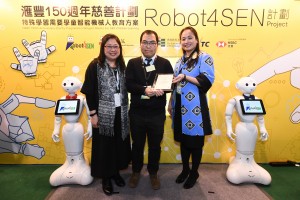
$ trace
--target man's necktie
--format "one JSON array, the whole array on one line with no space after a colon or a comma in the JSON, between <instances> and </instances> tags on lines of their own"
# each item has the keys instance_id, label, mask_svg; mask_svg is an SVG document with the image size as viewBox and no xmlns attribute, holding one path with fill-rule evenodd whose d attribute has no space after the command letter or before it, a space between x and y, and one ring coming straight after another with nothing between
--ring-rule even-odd
<instances>
[{"instance_id":1,"label":"man's necktie","mask_svg":"<svg viewBox=\"0 0 300 200\"><path fill-rule=\"evenodd\" d=\"M152 60L152 59L147 58L145 59L146 63L146 66L150 66L150 64Z\"/></svg>"}]
</instances>

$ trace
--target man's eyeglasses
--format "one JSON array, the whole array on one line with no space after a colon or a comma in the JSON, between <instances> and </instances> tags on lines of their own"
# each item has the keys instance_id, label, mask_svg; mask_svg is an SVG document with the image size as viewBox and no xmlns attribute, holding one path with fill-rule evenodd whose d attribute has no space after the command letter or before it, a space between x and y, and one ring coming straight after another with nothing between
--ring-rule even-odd
<instances>
[{"instance_id":1,"label":"man's eyeglasses","mask_svg":"<svg viewBox=\"0 0 300 200\"><path fill-rule=\"evenodd\" d=\"M118 50L119 48L119 46L105 46L105 48L107 48L109 50Z\"/></svg>"},{"instance_id":2,"label":"man's eyeglasses","mask_svg":"<svg viewBox=\"0 0 300 200\"><path fill-rule=\"evenodd\" d=\"M156 45L157 43L154 41L143 41L140 43L144 46L147 46L148 45L152 47Z\"/></svg>"}]
</instances>

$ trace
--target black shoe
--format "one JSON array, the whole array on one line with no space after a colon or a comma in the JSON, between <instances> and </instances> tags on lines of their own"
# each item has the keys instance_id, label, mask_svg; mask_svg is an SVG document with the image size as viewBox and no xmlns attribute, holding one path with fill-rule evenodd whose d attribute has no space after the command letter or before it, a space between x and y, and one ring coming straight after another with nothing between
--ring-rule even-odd
<instances>
[{"instance_id":1,"label":"black shoe","mask_svg":"<svg viewBox=\"0 0 300 200\"><path fill-rule=\"evenodd\" d=\"M104 193L109 196L110 195L112 195L114 193L113 188L111 181L111 179L109 178L104 178L102 181L102 188Z\"/></svg>"},{"instance_id":2,"label":"black shoe","mask_svg":"<svg viewBox=\"0 0 300 200\"><path fill-rule=\"evenodd\" d=\"M120 187L124 187L125 186L125 182L123 178L121 177L119 173L115 175L111 178L115 181L115 184Z\"/></svg>"},{"instance_id":3,"label":"black shoe","mask_svg":"<svg viewBox=\"0 0 300 200\"><path fill-rule=\"evenodd\" d=\"M176 179L176 181L175 182L179 184L184 182L188 176L189 175L189 171L185 172L186 171L182 171Z\"/></svg>"},{"instance_id":4,"label":"black shoe","mask_svg":"<svg viewBox=\"0 0 300 200\"><path fill-rule=\"evenodd\" d=\"M184 184L184 186L182 186L186 189L189 189L193 187L197 181L197 180L199 176L199 174L197 173L190 173L188 178Z\"/></svg>"}]
</instances>

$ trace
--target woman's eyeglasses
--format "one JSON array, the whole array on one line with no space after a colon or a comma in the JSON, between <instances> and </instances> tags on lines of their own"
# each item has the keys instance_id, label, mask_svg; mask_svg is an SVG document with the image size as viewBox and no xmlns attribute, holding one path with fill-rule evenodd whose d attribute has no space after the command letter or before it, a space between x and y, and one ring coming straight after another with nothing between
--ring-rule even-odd
<instances>
[{"instance_id":1,"label":"woman's eyeglasses","mask_svg":"<svg viewBox=\"0 0 300 200\"><path fill-rule=\"evenodd\" d=\"M118 50L119 48L119 46L105 46L105 48L107 48L109 50Z\"/></svg>"}]
</instances>

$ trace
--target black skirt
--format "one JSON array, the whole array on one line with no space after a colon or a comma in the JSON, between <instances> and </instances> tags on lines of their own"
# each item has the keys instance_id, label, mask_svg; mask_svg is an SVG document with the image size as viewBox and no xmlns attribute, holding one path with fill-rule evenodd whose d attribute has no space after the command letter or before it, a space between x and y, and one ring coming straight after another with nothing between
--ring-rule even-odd
<instances>
[{"instance_id":1,"label":"black skirt","mask_svg":"<svg viewBox=\"0 0 300 200\"><path fill-rule=\"evenodd\" d=\"M120 107L116 108L114 134L111 138L110 136L104 136L99 134L99 129L93 129L92 147L91 160L91 174L93 177L104 178L108 178L114 175L120 171L118 170L126 169L131 161L131 153L130 138L129 134L125 140L122 139L121 132L121 111Z\"/></svg>"}]
</instances>

